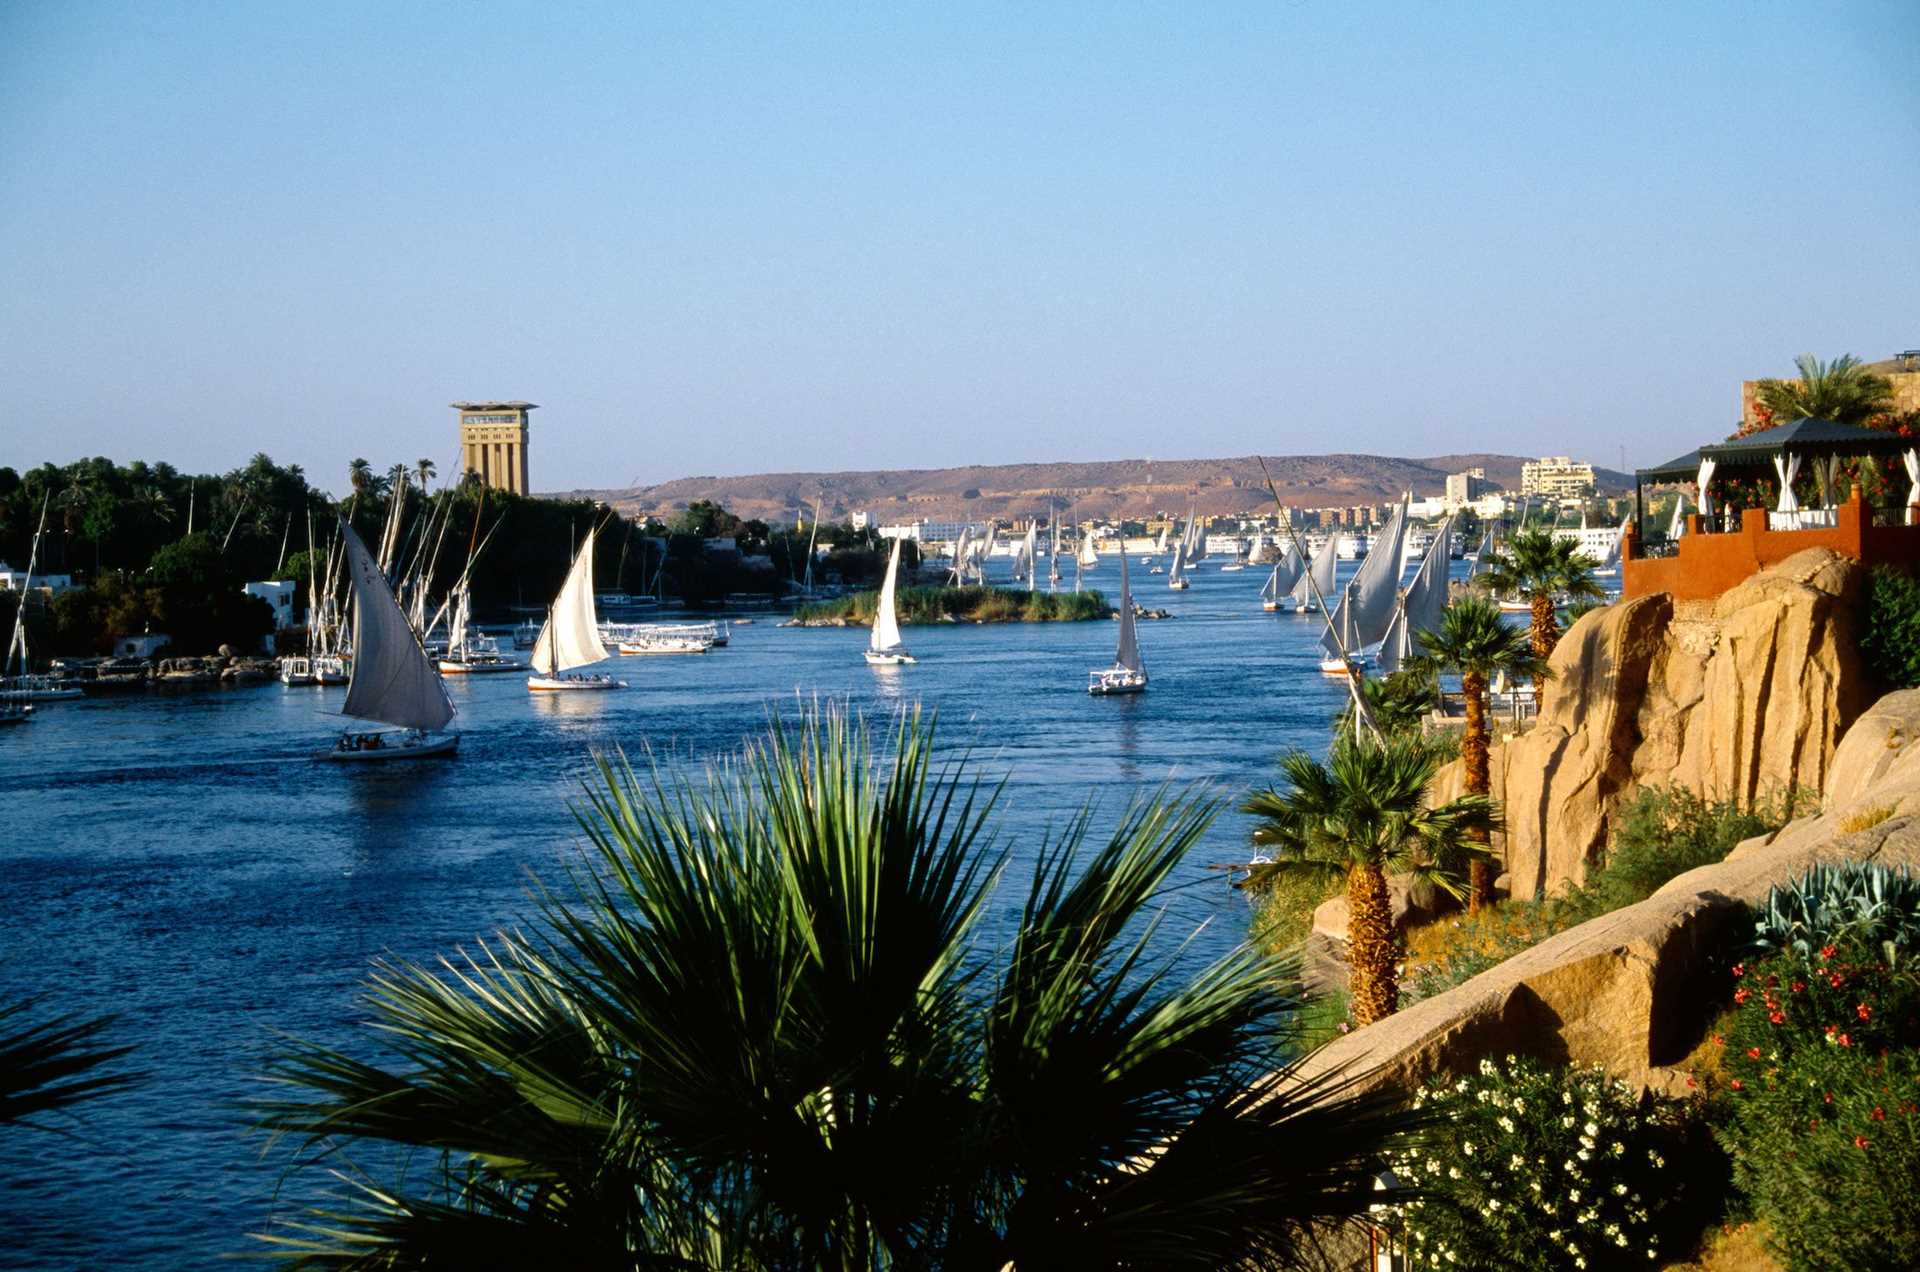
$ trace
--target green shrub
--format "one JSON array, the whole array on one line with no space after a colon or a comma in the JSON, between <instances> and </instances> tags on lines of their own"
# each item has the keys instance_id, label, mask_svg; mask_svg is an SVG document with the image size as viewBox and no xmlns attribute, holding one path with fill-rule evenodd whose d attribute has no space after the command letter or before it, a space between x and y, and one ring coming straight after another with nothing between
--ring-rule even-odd
<instances>
[{"instance_id":1,"label":"green shrub","mask_svg":"<svg viewBox=\"0 0 1920 1272\"><path fill-rule=\"evenodd\" d=\"M1639 1093L1599 1068L1573 1068L1508 1056L1503 1064L1484 1060L1475 1076L1419 1089L1414 1103L1438 1115L1438 1123L1424 1144L1399 1160L1394 1168L1400 1182L1424 1194L1397 1206L1415 1266L1529 1270L1644 1268L1674 1245L1664 1214L1690 1192L1682 1162L1688 1150L1689 1111L1683 1102Z\"/></svg>"},{"instance_id":2,"label":"green shrub","mask_svg":"<svg viewBox=\"0 0 1920 1272\"><path fill-rule=\"evenodd\" d=\"M1883 565L1870 571L1859 644L1870 671L1885 688L1892 689L1920 687L1920 583L1906 573Z\"/></svg>"},{"instance_id":3,"label":"green shrub","mask_svg":"<svg viewBox=\"0 0 1920 1272\"><path fill-rule=\"evenodd\" d=\"M1920 1049L1920 977L1875 959L1870 946L1858 943L1803 952L1793 948L1753 964L1735 965L1732 1008L1718 1042L1725 1088L1717 1093L1721 1140L1731 1156L1734 1181L1769 1227L1773 1248L1789 1269L1909 1269L1920 1262Z\"/></svg>"},{"instance_id":4,"label":"green shrub","mask_svg":"<svg viewBox=\"0 0 1920 1272\"><path fill-rule=\"evenodd\" d=\"M1895 869L1867 861L1834 865L1815 865L1797 882L1772 888L1766 901L1756 909L1754 937L1746 953L1756 958L1790 950L1805 960L1824 947L1860 947L1895 965L1907 961L1920 946L1920 884L1905 866Z\"/></svg>"},{"instance_id":5,"label":"green shrub","mask_svg":"<svg viewBox=\"0 0 1920 1272\"><path fill-rule=\"evenodd\" d=\"M1783 827L1808 801L1803 792L1750 802L1708 800L1682 788L1645 787L1616 812L1609 849L1583 885L1543 900L1512 899L1454 922L1437 948L1418 960L1411 973L1405 1001L1417 1001L1453 987L1560 932L1611 911L1643 901L1670 880L1691 869L1720 861L1741 841Z\"/></svg>"},{"instance_id":6,"label":"green shrub","mask_svg":"<svg viewBox=\"0 0 1920 1272\"><path fill-rule=\"evenodd\" d=\"M916 587L899 589L896 594L896 614L903 625L958 621L983 622L1040 621L1088 621L1108 618L1114 611L1099 591L1053 594L1006 588L969 586L965 587ZM870 625L874 620L878 591L868 591L796 608L793 620L801 624L842 621L858 625Z\"/></svg>"}]
</instances>

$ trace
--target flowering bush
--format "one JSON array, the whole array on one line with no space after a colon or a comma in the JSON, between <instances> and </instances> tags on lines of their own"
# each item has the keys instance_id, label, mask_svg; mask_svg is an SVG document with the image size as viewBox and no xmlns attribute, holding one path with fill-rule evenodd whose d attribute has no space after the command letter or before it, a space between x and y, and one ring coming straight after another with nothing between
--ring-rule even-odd
<instances>
[{"instance_id":1,"label":"flowering bush","mask_svg":"<svg viewBox=\"0 0 1920 1272\"><path fill-rule=\"evenodd\" d=\"M1722 1049L1721 1137L1732 1158L1734 1180L1769 1224L1775 1249L1790 1269L1909 1269L1920 1265L1920 1075L1920 982L1912 968L1889 965L1865 942L1848 947L1830 945L1805 953L1790 949L1759 963L1735 965L1732 1013L1714 1040Z\"/></svg>"},{"instance_id":2,"label":"flowering bush","mask_svg":"<svg viewBox=\"0 0 1920 1272\"><path fill-rule=\"evenodd\" d=\"M1598 1067L1577 1069L1508 1056L1503 1063L1483 1061L1476 1076L1420 1089L1414 1102L1441 1115L1429 1140L1395 1165L1398 1178L1421 1194L1397 1207L1416 1265L1541 1270L1653 1267L1661 1257L1661 1213L1685 1187L1671 1161L1683 1149L1687 1117L1682 1102L1637 1093Z\"/></svg>"}]
</instances>

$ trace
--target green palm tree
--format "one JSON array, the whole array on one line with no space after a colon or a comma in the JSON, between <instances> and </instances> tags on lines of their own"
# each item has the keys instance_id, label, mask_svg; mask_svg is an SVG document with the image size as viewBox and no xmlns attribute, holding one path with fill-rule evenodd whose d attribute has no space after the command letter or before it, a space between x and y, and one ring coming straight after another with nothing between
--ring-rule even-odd
<instances>
[{"instance_id":1,"label":"green palm tree","mask_svg":"<svg viewBox=\"0 0 1920 1272\"><path fill-rule=\"evenodd\" d=\"M1530 601L1532 645L1536 656L1543 661L1551 655L1560 635L1554 606L1560 597L1570 601L1604 598L1605 593L1593 576L1593 562L1581 552L1578 543L1541 529L1517 532L1504 547L1488 556L1476 581L1496 594L1523 595Z\"/></svg>"},{"instance_id":2,"label":"green palm tree","mask_svg":"<svg viewBox=\"0 0 1920 1272\"><path fill-rule=\"evenodd\" d=\"M66 1109L79 1102L136 1084L142 1076L131 1072L100 1072L103 1067L131 1052L131 1046L100 1047L100 1037L112 1027L115 1017L82 1018L70 1015L33 1019L39 1000L27 999L0 1003L0 1127L38 1125L32 1119Z\"/></svg>"},{"instance_id":3,"label":"green palm tree","mask_svg":"<svg viewBox=\"0 0 1920 1272\"><path fill-rule=\"evenodd\" d=\"M1431 675L1411 663L1399 671L1383 676L1360 678L1357 685L1375 727L1388 736L1417 733L1437 702ZM1353 704L1350 697L1336 718L1336 731L1351 732L1353 725Z\"/></svg>"},{"instance_id":4,"label":"green palm tree","mask_svg":"<svg viewBox=\"0 0 1920 1272\"><path fill-rule=\"evenodd\" d=\"M363 457L356 457L350 462L349 469L350 485L356 494L366 494L375 478L369 462Z\"/></svg>"},{"instance_id":5,"label":"green palm tree","mask_svg":"<svg viewBox=\"0 0 1920 1272\"><path fill-rule=\"evenodd\" d=\"M1891 410L1894 404L1892 381L1868 370L1857 357L1847 353L1825 364L1809 352L1794 359L1800 378L1791 380L1760 380L1755 391L1756 402L1770 415L1773 423L1784 424L1803 417L1866 427L1874 417Z\"/></svg>"},{"instance_id":6,"label":"green palm tree","mask_svg":"<svg viewBox=\"0 0 1920 1272\"><path fill-rule=\"evenodd\" d=\"M1498 607L1484 598L1468 596L1454 602L1445 611L1438 629L1417 636L1421 657L1436 670L1460 675L1465 717L1460 747L1467 793L1484 796L1490 795L1489 738L1486 703L1489 683L1496 676L1544 678L1547 666L1535 655L1529 632L1504 623ZM1491 899L1493 873L1490 853L1475 853L1470 860L1469 908L1477 910ZM1486 829L1473 826L1467 836L1479 844L1487 843Z\"/></svg>"},{"instance_id":7,"label":"green palm tree","mask_svg":"<svg viewBox=\"0 0 1920 1272\"><path fill-rule=\"evenodd\" d=\"M437 467L432 459L422 458L416 460L414 472L420 488L423 493L428 490L431 480L437 473Z\"/></svg>"},{"instance_id":8,"label":"green palm tree","mask_svg":"<svg viewBox=\"0 0 1920 1272\"><path fill-rule=\"evenodd\" d=\"M1459 897L1461 864L1486 851L1484 834L1497 826L1497 811L1487 794L1470 794L1433 806L1427 796L1437 761L1419 739L1399 738L1381 743L1349 735L1335 738L1324 763L1297 749L1279 761L1287 787L1256 792L1244 801L1240 810L1259 819L1252 836L1255 844L1275 849L1276 857L1261 872L1304 872L1346 882L1349 907L1347 955L1354 1020L1364 1026L1397 1010L1396 954L1386 880L1387 873L1414 875Z\"/></svg>"},{"instance_id":9,"label":"green palm tree","mask_svg":"<svg viewBox=\"0 0 1920 1272\"><path fill-rule=\"evenodd\" d=\"M508 933L440 966L381 965L367 997L379 1059L300 1045L274 1071L289 1096L261 1110L267 1127L307 1139L318 1156L337 1141L377 1141L445 1155L433 1183L378 1186L274 1239L304 1267L538 1266L720 1268L1282 1267L1299 1265L1311 1226L1364 1215L1377 1163L1410 1124L1382 1098L1325 1085L1309 1091L1275 1055L1273 1034L1295 1007L1277 986L1286 966L1245 948L1191 977L1175 976L1146 916L1215 810L1189 798L1134 805L1103 844L1088 846L1089 816L1041 846L1009 946L996 955L981 938L1007 858L992 846L992 797L956 765L934 772L932 728L904 717L879 763L858 726L832 714L771 735L703 782L675 782L604 763L580 820L593 848L570 902L549 899L533 934Z\"/></svg>"}]
</instances>

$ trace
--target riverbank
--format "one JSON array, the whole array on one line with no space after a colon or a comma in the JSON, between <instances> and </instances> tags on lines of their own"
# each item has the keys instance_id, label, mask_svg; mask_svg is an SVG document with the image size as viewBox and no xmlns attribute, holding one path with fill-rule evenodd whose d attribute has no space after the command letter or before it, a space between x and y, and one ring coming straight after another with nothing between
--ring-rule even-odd
<instances>
[{"instance_id":1,"label":"riverbank","mask_svg":"<svg viewBox=\"0 0 1920 1272\"><path fill-rule=\"evenodd\" d=\"M900 624L1054 622L1108 620L1115 613L1101 592L1059 593L1030 592L1013 588L975 587L915 587L896 591L896 614ZM808 627L868 627L874 620L878 591L867 591L825 602L802 606L795 610L790 625Z\"/></svg>"}]
</instances>

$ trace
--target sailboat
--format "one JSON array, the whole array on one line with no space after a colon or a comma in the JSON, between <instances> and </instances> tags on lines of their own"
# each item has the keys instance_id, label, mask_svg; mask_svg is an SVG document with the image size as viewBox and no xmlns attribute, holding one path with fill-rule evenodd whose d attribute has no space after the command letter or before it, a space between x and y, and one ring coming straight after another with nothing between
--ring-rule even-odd
<instances>
[{"instance_id":1,"label":"sailboat","mask_svg":"<svg viewBox=\"0 0 1920 1272\"><path fill-rule=\"evenodd\" d=\"M1360 634L1355 620L1357 584L1350 581L1334 615L1329 620L1328 632L1323 638L1323 657L1318 665L1322 673L1333 675L1354 675L1365 666L1365 659L1360 653ZM1333 638L1337 630L1338 642Z\"/></svg>"},{"instance_id":2,"label":"sailboat","mask_svg":"<svg viewBox=\"0 0 1920 1272\"><path fill-rule=\"evenodd\" d=\"M1448 519L1442 523L1441 534L1436 535L1412 580L1397 599L1392 618L1373 661L1375 669L1382 674L1390 674L1401 669L1406 659L1415 652L1417 637L1439 628L1448 602L1449 540L1452 522Z\"/></svg>"},{"instance_id":3,"label":"sailboat","mask_svg":"<svg viewBox=\"0 0 1920 1272\"><path fill-rule=\"evenodd\" d=\"M496 638L472 629L470 586L463 579L451 604L446 654L437 661L442 673L453 675L473 675L527 671L531 665L527 660L502 652Z\"/></svg>"},{"instance_id":4,"label":"sailboat","mask_svg":"<svg viewBox=\"0 0 1920 1272\"><path fill-rule=\"evenodd\" d=\"M33 537L26 577L19 594L10 641L4 663L0 663L0 698L21 707L31 702L76 699L83 697L83 690L50 674L31 675L28 635L24 620L33 574L37 564L38 547L44 533L50 495L43 497L43 505L39 526Z\"/></svg>"},{"instance_id":5,"label":"sailboat","mask_svg":"<svg viewBox=\"0 0 1920 1272\"><path fill-rule=\"evenodd\" d=\"M1095 546L1095 532L1090 525L1084 532L1084 536L1077 560L1080 566L1085 570L1091 570L1097 568L1099 564L1099 559Z\"/></svg>"},{"instance_id":6,"label":"sailboat","mask_svg":"<svg viewBox=\"0 0 1920 1272\"><path fill-rule=\"evenodd\" d=\"M1189 590L1191 583L1185 576L1186 552L1187 545L1184 536L1180 541L1176 542L1171 566L1169 571L1167 587L1172 590Z\"/></svg>"},{"instance_id":7,"label":"sailboat","mask_svg":"<svg viewBox=\"0 0 1920 1272\"><path fill-rule=\"evenodd\" d=\"M1327 537L1320 551L1314 554L1309 565L1296 582L1291 596L1296 613L1315 612L1319 607L1319 598L1324 598L1332 593L1336 579L1342 535L1334 530Z\"/></svg>"},{"instance_id":8,"label":"sailboat","mask_svg":"<svg viewBox=\"0 0 1920 1272\"><path fill-rule=\"evenodd\" d=\"M605 661L610 655L599 638L593 591L593 533L589 531L550 610L533 650L534 674L528 677L528 689L538 692L567 691L601 691L628 687L625 682L604 674L579 674L573 669Z\"/></svg>"},{"instance_id":9,"label":"sailboat","mask_svg":"<svg viewBox=\"0 0 1920 1272\"><path fill-rule=\"evenodd\" d=\"M865 659L871 665L898 665L916 662L902 644L897 618L895 599L898 568L901 552L901 541L896 538L885 578L876 603L876 611Z\"/></svg>"},{"instance_id":10,"label":"sailboat","mask_svg":"<svg viewBox=\"0 0 1920 1272\"><path fill-rule=\"evenodd\" d=\"M1119 630L1115 660L1112 667L1091 671L1088 692L1093 695L1102 696L1140 693L1146 689L1148 682L1137 641L1136 618L1131 595L1125 551L1120 554Z\"/></svg>"},{"instance_id":11,"label":"sailboat","mask_svg":"<svg viewBox=\"0 0 1920 1272\"><path fill-rule=\"evenodd\" d=\"M1285 554L1277 560L1261 593L1262 607L1265 612L1277 612L1281 607L1282 601L1298 586L1306 568L1297 546L1290 543Z\"/></svg>"},{"instance_id":12,"label":"sailboat","mask_svg":"<svg viewBox=\"0 0 1920 1272\"><path fill-rule=\"evenodd\" d=\"M355 602L353 614L354 668L341 714L396 727L400 733L346 731L324 758L341 763L447 755L457 748L459 735L441 732L456 713L442 681L397 602L383 572L350 526L341 523L341 536Z\"/></svg>"},{"instance_id":13,"label":"sailboat","mask_svg":"<svg viewBox=\"0 0 1920 1272\"><path fill-rule=\"evenodd\" d=\"M1016 558L1015 573L1015 582L1024 570L1029 592L1037 591L1037 522L1030 520L1027 532Z\"/></svg>"},{"instance_id":14,"label":"sailboat","mask_svg":"<svg viewBox=\"0 0 1920 1272\"><path fill-rule=\"evenodd\" d=\"M1057 591L1061 578L1059 563L1060 544L1059 539L1059 520L1056 508L1050 505L1049 513L1050 529L1049 574L1050 592Z\"/></svg>"},{"instance_id":15,"label":"sailboat","mask_svg":"<svg viewBox=\"0 0 1920 1272\"><path fill-rule=\"evenodd\" d=\"M1347 588L1321 642L1325 656L1321 670L1340 673L1361 661L1360 649L1381 642L1392 620L1401 572L1407 508L1403 502L1374 543Z\"/></svg>"}]
</instances>

